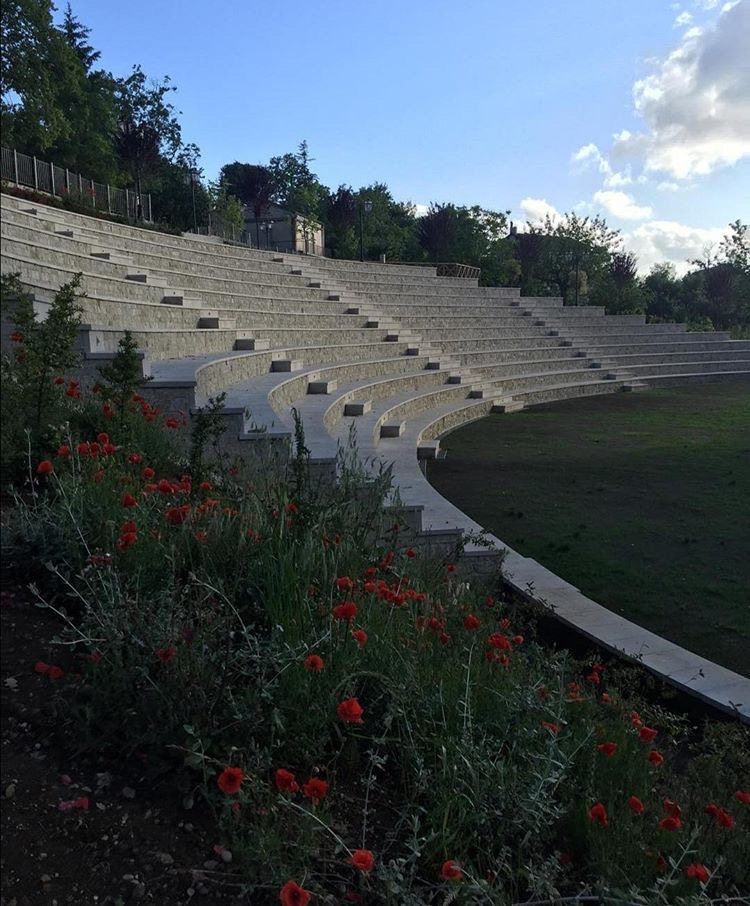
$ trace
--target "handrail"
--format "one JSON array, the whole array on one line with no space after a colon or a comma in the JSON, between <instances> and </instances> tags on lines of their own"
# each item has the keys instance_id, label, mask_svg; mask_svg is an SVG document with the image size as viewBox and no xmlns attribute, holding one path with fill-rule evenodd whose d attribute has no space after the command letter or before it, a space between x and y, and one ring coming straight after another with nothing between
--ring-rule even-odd
<instances>
[{"instance_id":1,"label":"handrail","mask_svg":"<svg viewBox=\"0 0 750 906\"><path fill-rule=\"evenodd\" d=\"M481 272L481 268L475 266L454 262L432 262L420 261L416 262L404 261L396 261L388 260L388 264L396 265L413 266L435 268L438 276L447 277L452 277L466 279L479 279Z\"/></svg>"},{"instance_id":2,"label":"handrail","mask_svg":"<svg viewBox=\"0 0 750 906\"><path fill-rule=\"evenodd\" d=\"M142 220L151 223L152 217L150 193L139 196L132 190L102 184L50 162L44 161L2 146L1 153L0 178L5 182L60 198L78 196L95 210L105 210L109 213L122 216L129 220Z\"/></svg>"}]
</instances>

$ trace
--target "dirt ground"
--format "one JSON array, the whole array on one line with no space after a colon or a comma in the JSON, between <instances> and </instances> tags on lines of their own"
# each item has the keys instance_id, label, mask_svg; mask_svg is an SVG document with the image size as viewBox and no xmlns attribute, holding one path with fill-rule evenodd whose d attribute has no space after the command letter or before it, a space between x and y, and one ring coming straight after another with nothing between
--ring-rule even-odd
<instances>
[{"instance_id":1,"label":"dirt ground","mask_svg":"<svg viewBox=\"0 0 750 906\"><path fill-rule=\"evenodd\" d=\"M223 848L210 813L195 807L189 811L138 773L138 764L125 765L75 754L77 747L74 730L61 727L53 709L53 680L33 670L39 660L67 667L59 647L49 644L57 629L52 615L34 607L25 591L2 592L0 615L2 630L2 750L0 785L2 840L0 906L45 906L155 903L164 906L192 903L246 904L254 901L243 894L232 864L232 852Z\"/></svg>"}]
</instances>

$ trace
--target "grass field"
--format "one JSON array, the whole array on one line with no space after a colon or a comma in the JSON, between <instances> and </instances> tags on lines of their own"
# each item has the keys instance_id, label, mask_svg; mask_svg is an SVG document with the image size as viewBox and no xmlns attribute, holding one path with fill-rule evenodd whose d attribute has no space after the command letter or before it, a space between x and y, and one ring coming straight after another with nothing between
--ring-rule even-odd
<instances>
[{"instance_id":1,"label":"grass field","mask_svg":"<svg viewBox=\"0 0 750 906\"><path fill-rule=\"evenodd\" d=\"M739 381L650 390L556 403L510 415L484 418L444 438L448 459L430 465L429 480L445 496L520 553L535 558L605 606L687 648L750 676L750 383Z\"/></svg>"}]
</instances>

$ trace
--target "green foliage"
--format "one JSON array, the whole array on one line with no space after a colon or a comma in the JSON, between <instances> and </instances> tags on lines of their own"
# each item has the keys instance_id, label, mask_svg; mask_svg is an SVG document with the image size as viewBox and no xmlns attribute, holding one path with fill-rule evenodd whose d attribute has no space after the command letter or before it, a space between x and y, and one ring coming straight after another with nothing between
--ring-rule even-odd
<instances>
[{"instance_id":1,"label":"green foliage","mask_svg":"<svg viewBox=\"0 0 750 906\"><path fill-rule=\"evenodd\" d=\"M29 445L34 454L44 441L49 425L59 415L60 387L53 382L78 362L77 342L80 323L80 274L64 285L55 295L44 320L36 317L33 298L25 289L16 274L4 274L1 281L3 319L14 325L11 337L15 349L2 358L3 469L12 468L18 454L23 457ZM23 438L28 431L28 441Z\"/></svg>"},{"instance_id":2,"label":"green foliage","mask_svg":"<svg viewBox=\"0 0 750 906\"><path fill-rule=\"evenodd\" d=\"M209 462L216 463L221 462L223 458L219 446L219 442L226 429L226 423L224 415L224 404L226 397L226 393L221 393L215 398L209 399L206 406L200 407L194 415L191 424L190 447L189 461L190 473L197 482L206 478Z\"/></svg>"},{"instance_id":3,"label":"green foliage","mask_svg":"<svg viewBox=\"0 0 750 906\"><path fill-rule=\"evenodd\" d=\"M111 361L98 369L101 379L99 383L101 398L111 407L117 428L121 434L125 430L128 408L134 396L145 384L147 380L143 375L143 356L139 353L138 346L130 331L126 330L123 338L119 340L117 350Z\"/></svg>"}]
</instances>

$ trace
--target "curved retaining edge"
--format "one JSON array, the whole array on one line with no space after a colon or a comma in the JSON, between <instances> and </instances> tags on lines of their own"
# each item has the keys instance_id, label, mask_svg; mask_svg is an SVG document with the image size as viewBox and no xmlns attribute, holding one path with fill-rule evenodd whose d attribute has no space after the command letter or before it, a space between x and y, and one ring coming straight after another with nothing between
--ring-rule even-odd
<instances>
[{"instance_id":1,"label":"curved retaining edge","mask_svg":"<svg viewBox=\"0 0 750 906\"><path fill-rule=\"evenodd\" d=\"M584 595L578 588L561 578L533 559L522 556L495 536L485 535L504 555L502 568L504 581L523 597L549 607L557 618L597 644L632 661L636 661L657 677L723 711L734 715L750 725L750 680L730 670L687 650L624 618ZM408 503L423 503L423 526L427 531L431 527L443 529L450 523L467 531L476 532L478 525L431 486L417 465L416 450L410 450L414 468L403 469L407 463L395 461L394 480L398 485L405 479L408 486ZM486 414L481 404L465 407L467 419L437 434L429 432L430 426L444 417L435 418L420 429L419 437L443 437Z\"/></svg>"}]
</instances>

